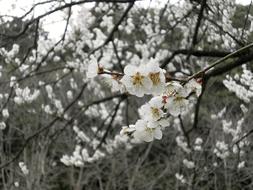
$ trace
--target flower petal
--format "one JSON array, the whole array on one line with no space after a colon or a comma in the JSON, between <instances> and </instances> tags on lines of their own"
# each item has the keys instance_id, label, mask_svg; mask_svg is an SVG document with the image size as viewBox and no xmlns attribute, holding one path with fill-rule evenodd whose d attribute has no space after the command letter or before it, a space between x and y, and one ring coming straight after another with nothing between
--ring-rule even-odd
<instances>
[{"instance_id":1,"label":"flower petal","mask_svg":"<svg viewBox=\"0 0 253 190\"><path fill-rule=\"evenodd\" d=\"M162 137L162 132L160 128L156 128L154 131L154 138L160 140Z\"/></svg>"}]
</instances>

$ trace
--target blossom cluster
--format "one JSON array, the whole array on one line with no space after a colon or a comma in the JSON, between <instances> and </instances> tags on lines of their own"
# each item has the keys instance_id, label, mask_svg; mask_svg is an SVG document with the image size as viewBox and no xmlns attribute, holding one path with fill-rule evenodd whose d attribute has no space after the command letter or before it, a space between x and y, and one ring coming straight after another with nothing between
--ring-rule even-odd
<instances>
[{"instance_id":1,"label":"blossom cluster","mask_svg":"<svg viewBox=\"0 0 253 190\"><path fill-rule=\"evenodd\" d=\"M96 138L92 139L76 126L74 126L73 129L76 134L76 138L77 140L80 144L77 144L74 151L71 156L67 155L63 155L61 159L60 160L64 165L69 166L83 167L87 163L92 163L97 161L105 157L108 153L111 154L122 145L124 145L127 149L131 149L132 147L130 143L128 143L128 139L125 137L120 135L116 135L114 139L111 140L107 139L107 144L102 145L103 150L97 149L97 148L100 143L100 141ZM81 143L86 144L90 146L89 148L81 146ZM97 131L97 127L93 127L93 131ZM98 136L103 136L103 132L102 134L98 133ZM92 154L90 150L94 151Z\"/></svg>"},{"instance_id":2,"label":"blossom cluster","mask_svg":"<svg viewBox=\"0 0 253 190\"><path fill-rule=\"evenodd\" d=\"M32 94L31 91L28 87L26 87L23 89L17 87L16 89L15 87L15 91L16 95L14 98L14 102L18 104L19 105L25 103L31 103L35 100L37 99L40 94L40 91L38 90L34 90L34 91Z\"/></svg>"},{"instance_id":3,"label":"blossom cluster","mask_svg":"<svg viewBox=\"0 0 253 190\"><path fill-rule=\"evenodd\" d=\"M195 91L198 96L200 94L199 90L201 90L201 85L194 80L192 80L183 86L178 82L170 82L166 83L164 87L159 89L162 93L158 96L154 96L150 101L139 108L139 112L141 117L141 119L137 121L135 125L131 125L130 127L123 127L121 134L132 134L133 137L142 141L149 142L153 141L155 139L162 139L162 130L170 125L169 122L169 116L173 116L175 117L180 115L184 113L188 108L189 103L190 103L188 98L191 93Z\"/></svg>"},{"instance_id":4,"label":"blossom cluster","mask_svg":"<svg viewBox=\"0 0 253 190\"><path fill-rule=\"evenodd\" d=\"M250 101L253 96L253 74L246 66L242 66L242 74L240 75L238 74L234 75L234 77L227 75L225 81L224 79L223 83L228 90L235 93L235 94L238 98L242 100L246 103L250 103Z\"/></svg>"},{"instance_id":5,"label":"blossom cluster","mask_svg":"<svg viewBox=\"0 0 253 190\"><path fill-rule=\"evenodd\" d=\"M249 140L248 139L245 135L247 134L243 132L243 125L245 124L245 120L243 117L238 120L235 122L231 120L228 120L224 119L227 109L223 108L221 111L216 114L212 114L211 117L213 120L217 120L221 125L221 131L223 135L224 135L222 139L217 139L214 147L213 150L214 155L220 159L224 160L228 160L230 156L231 157L234 156L238 157L242 160L250 144ZM240 169L244 167L245 165L245 161L241 161L241 162L237 163L237 168ZM217 167L217 163L213 163L215 167L216 165ZM243 109L242 111L244 113L245 113Z\"/></svg>"},{"instance_id":6,"label":"blossom cluster","mask_svg":"<svg viewBox=\"0 0 253 190\"><path fill-rule=\"evenodd\" d=\"M9 117L10 116L9 111L7 108L5 108L3 109L1 114L3 119L7 120ZM6 124L5 121L1 121L0 124L0 130L4 130L6 128Z\"/></svg>"},{"instance_id":7,"label":"blossom cluster","mask_svg":"<svg viewBox=\"0 0 253 190\"><path fill-rule=\"evenodd\" d=\"M201 84L194 79L181 83L177 81L166 82L165 71L159 67L157 60L151 58L146 65L142 64L138 66L128 65L124 68L124 73L121 78L117 77L113 80L121 86L118 90L122 90L122 86L129 94L139 97L143 97L145 95L153 95L149 102L140 107L139 111L141 118L133 125L123 127L121 133L129 135L140 141L150 142L156 139L162 139L162 130L169 125L168 117L171 115L176 117L185 112L187 109L190 102L188 97L195 93L198 97L201 93ZM103 73L104 70L92 56L92 61L88 68L87 77L92 78Z\"/></svg>"}]
</instances>

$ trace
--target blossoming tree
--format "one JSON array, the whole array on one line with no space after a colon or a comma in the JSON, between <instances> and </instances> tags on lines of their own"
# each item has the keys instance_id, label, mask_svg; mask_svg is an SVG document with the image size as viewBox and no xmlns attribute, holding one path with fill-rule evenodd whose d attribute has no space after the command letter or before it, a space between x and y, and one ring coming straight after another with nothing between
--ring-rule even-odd
<instances>
[{"instance_id":1,"label":"blossoming tree","mask_svg":"<svg viewBox=\"0 0 253 190\"><path fill-rule=\"evenodd\" d=\"M16 16L8 15L1 15L0 48L0 145L0 166L1 170L0 187L4 189L129 189L252 189L251 135L253 131L250 119L252 112L253 83L252 64L253 57L252 28L253 19L251 4L246 7L236 5L234 0L182 0L173 3L169 1L105 0L86 0L66 1L52 0L48 1L37 1L24 10L24 14ZM53 21L58 13L63 17L64 27L61 35L52 39L46 30L46 23Z\"/></svg>"}]
</instances>

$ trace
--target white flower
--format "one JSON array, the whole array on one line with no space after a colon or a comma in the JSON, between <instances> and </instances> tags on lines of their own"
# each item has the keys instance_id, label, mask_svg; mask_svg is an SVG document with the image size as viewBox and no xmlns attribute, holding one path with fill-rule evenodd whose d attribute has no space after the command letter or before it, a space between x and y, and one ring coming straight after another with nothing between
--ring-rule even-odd
<instances>
[{"instance_id":1,"label":"white flower","mask_svg":"<svg viewBox=\"0 0 253 190\"><path fill-rule=\"evenodd\" d=\"M186 180L182 174L176 173L175 175L176 179L177 179L182 183L184 184L185 182L186 184Z\"/></svg>"},{"instance_id":2,"label":"white flower","mask_svg":"<svg viewBox=\"0 0 253 190\"><path fill-rule=\"evenodd\" d=\"M201 145L196 145L193 147L195 151L202 151L202 149Z\"/></svg>"},{"instance_id":3,"label":"white flower","mask_svg":"<svg viewBox=\"0 0 253 190\"><path fill-rule=\"evenodd\" d=\"M24 175L28 175L29 173L29 171L27 167L24 162L19 162L19 166L21 170Z\"/></svg>"},{"instance_id":4,"label":"white flower","mask_svg":"<svg viewBox=\"0 0 253 190\"><path fill-rule=\"evenodd\" d=\"M69 100L73 99L73 93L70 89L68 92L67 90L67 97Z\"/></svg>"},{"instance_id":5,"label":"white flower","mask_svg":"<svg viewBox=\"0 0 253 190\"><path fill-rule=\"evenodd\" d=\"M197 137L195 141L195 143L194 150L197 151L201 151L202 149L202 147L201 146L203 142L202 138L198 137Z\"/></svg>"},{"instance_id":6,"label":"white flower","mask_svg":"<svg viewBox=\"0 0 253 190\"><path fill-rule=\"evenodd\" d=\"M91 140L89 137L76 126L73 126L73 129L77 135L78 138L84 142L90 142Z\"/></svg>"},{"instance_id":7,"label":"white flower","mask_svg":"<svg viewBox=\"0 0 253 190\"><path fill-rule=\"evenodd\" d=\"M200 96L202 89L202 88L201 84L194 79L191 80L186 83L184 87L188 90L188 94L192 93L190 92L195 92L197 96Z\"/></svg>"},{"instance_id":8,"label":"white flower","mask_svg":"<svg viewBox=\"0 0 253 190\"><path fill-rule=\"evenodd\" d=\"M14 184L15 187L19 187L19 182L17 181L15 181Z\"/></svg>"},{"instance_id":9,"label":"white flower","mask_svg":"<svg viewBox=\"0 0 253 190\"><path fill-rule=\"evenodd\" d=\"M216 148L214 150L214 154L216 154L216 156L222 158L220 159L224 159L228 157L229 155L228 145L223 141L217 141L216 144Z\"/></svg>"},{"instance_id":10,"label":"white flower","mask_svg":"<svg viewBox=\"0 0 253 190\"><path fill-rule=\"evenodd\" d=\"M167 83L163 98L165 105L165 106L170 114L174 116L178 116L180 114L184 111L185 111L189 102L186 98L188 95L189 94L187 89L177 82L170 82L168 83Z\"/></svg>"},{"instance_id":11,"label":"white flower","mask_svg":"<svg viewBox=\"0 0 253 190\"><path fill-rule=\"evenodd\" d=\"M196 146L197 145L201 145L203 142L202 138L198 137L197 137L195 141Z\"/></svg>"},{"instance_id":12,"label":"white flower","mask_svg":"<svg viewBox=\"0 0 253 190\"><path fill-rule=\"evenodd\" d=\"M125 91L125 86L119 81L115 79L112 79L111 81L112 91L117 92L115 91L120 91L122 93L126 92Z\"/></svg>"},{"instance_id":13,"label":"white flower","mask_svg":"<svg viewBox=\"0 0 253 190\"><path fill-rule=\"evenodd\" d=\"M148 121L156 121L163 117L164 113L161 108L163 107L163 98L159 96L160 97L155 97L150 100L149 103L146 104L141 107L139 111L142 118Z\"/></svg>"},{"instance_id":14,"label":"white flower","mask_svg":"<svg viewBox=\"0 0 253 190\"><path fill-rule=\"evenodd\" d=\"M60 61L60 57L58 56L54 56L53 61L55 62L59 62Z\"/></svg>"},{"instance_id":15,"label":"white flower","mask_svg":"<svg viewBox=\"0 0 253 190\"><path fill-rule=\"evenodd\" d=\"M38 82L39 86L42 86L46 83L44 81L40 81Z\"/></svg>"},{"instance_id":16,"label":"white flower","mask_svg":"<svg viewBox=\"0 0 253 190\"><path fill-rule=\"evenodd\" d=\"M135 139L142 140L140 141L150 142L154 140L155 139L161 139L162 137L162 132L159 125L157 123L153 122L148 122L144 120L138 120L135 125L136 131L135 130L134 135Z\"/></svg>"},{"instance_id":17,"label":"white flower","mask_svg":"<svg viewBox=\"0 0 253 190\"><path fill-rule=\"evenodd\" d=\"M135 125L129 125L129 127L127 126L123 126L120 132L121 137L122 136L130 134L136 130L135 127Z\"/></svg>"},{"instance_id":18,"label":"white flower","mask_svg":"<svg viewBox=\"0 0 253 190\"><path fill-rule=\"evenodd\" d=\"M194 162L190 161L186 159L185 160L184 158L183 163L188 169L191 169L195 167L195 166Z\"/></svg>"},{"instance_id":19,"label":"white flower","mask_svg":"<svg viewBox=\"0 0 253 190\"><path fill-rule=\"evenodd\" d=\"M125 74L121 80L121 81L125 86L127 91L131 94L141 97L146 93L148 92L152 85L152 81L147 76L145 70L140 67L133 66L129 65L128 65L124 68L124 72Z\"/></svg>"},{"instance_id":20,"label":"white flower","mask_svg":"<svg viewBox=\"0 0 253 190\"><path fill-rule=\"evenodd\" d=\"M113 92L120 91L122 93L124 93L126 89L125 88L125 87L121 82L117 76L105 75L104 78L105 76L105 81L111 88Z\"/></svg>"},{"instance_id":21,"label":"white flower","mask_svg":"<svg viewBox=\"0 0 253 190\"><path fill-rule=\"evenodd\" d=\"M190 153L191 151L188 147L187 143L185 141L183 136L177 136L176 138L176 142L179 147L183 149L186 153Z\"/></svg>"},{"instance_id":22,"label":"white flower","mask_svg":"<svg viewBox=\"0 0 253 190\"><path fill-rule=\"evenodd\" d=\"M4 130L6 128L6 124L4 122L0 122L0 130Z\"/></svg>"},{"instance_id":23,"label":"white flower","mask_svg":"<svg viewBox=\"0 0 253 190\"><path fill-rule=\"evenodd\" d=\"M17 187L19 187L19 182L15 181L17 182L14 182L14 186Z\"/></svg>"},{"instance_id":24,"label":"white flower","mask_svg":"<svg viewBox=\"0 0 253 190\"><path fill-rule=\"evenodd\" d=\"M245 161L243 161L238 164L238 169L241 169L245 167Z\"/></svg>"},{"instance_id":25,"label":"white flower","mask_svg":"<svg viewBox=\"0 0 253 190\"><path fill-rule=\"evenodd\" d=\"M2 112L2 116L5 118L9 118L9 113L8 109L3 109Z\"/></svg>"},{"instance_id":26,"label":"white flower","mask_svg":"<svg viewBox=\"0 0 253 190\"><path fill-rule=\"evenodd\" d=\"M146 71L147 69L148 76L151 80L152 81L152 85L150 89L149 89L151 94L155 95L159 95L163 93L165 86L165 76L162 69L160 68L158 63L155 59L151 59L147 65Z\"/></svg>"},{"instance_id":27,"label":"white flower","mask_svg":"<svg viewBox=\"0 0 253 190\"><path fill-rule=\"evenodd\" d=\"M64 110L62 104L60 100L55 99L54 102L53 102L57 110L57 114L60 115L64 112Z\"/></svg>"},{"instance_id":28,"label":"white flower","mask_svg":"<svg viewBox=\"0 0 253 190\"><path fill-rule=\"evenodd\" d=\"M40 94L40 91L38 90L34 90L34 91L32 94L31 91L28 87L23 88L25 89L17 88L15 90L16 96L14 98L14 102L18 104L19 105L23 103L31 103L36 99L37 99Z\"/></svg>"},{"instance_id":29,"label":"white flower","mask_svg":"<svg viewBox=\"0 0 253 190\"><path fill-rule=\"evenodd\" d=\"M63 155L61 159L60 160L64 165L69 166L71 165L71 162L68 156L67 155Z\"/></svg>"},{"instance_id":30,"label":"white flower","mask_svg":"<svg viewBox=\"0 0 253 190\"><path fill-rule=\"evenodd\" d=\"M158 121L159 125L163 128L169 127L170 125L170 118L163 118Z\"/></svg>"},{"instance_id":31,"label":"white flower","mask_svg":"<svg viewBox=\"0 0 253 190\"><path fill-rule=\"evenodd\" d=\"M165 88L164 95L169 97L174 95L177 91L180 91L178 90L184 87L179 83L174 81L171 82L167 83Z\"/></svg>"},{"instance_id":32,"label":"white flower","mask_svg":"<svg viewBox=\"0 0 253 190\"><path fill-rule=\"evenodd\" d=\"M10 87L13 87L16 83L16 77L15 76L11 76L10 81Z\"/></svg>"},{"instance_id":33,"label":"white flower","mask_svg":"<svg viewBox=\"0 0 253 190\"><path fill-rule=\"evenodd\" d=\"M45 112L45 113L50 114L54 113L53 112L50 106L51 105L45 105L47 106L43 106L43 108Z\"/></svg>"},{"instance_id":34,"label":"white flower","mask_svg":"<svg viewBox=\"0 0 253 190\"><path fill-rule=\"evenodd\" d=\"M87 72L87 78L93 78L97 76L100 70L99 65L97 62L96 58L93 56L91 56L90 64L89 64Z\"/></svg>"},{"instance_id":35,"label":"white flower","mask_svg":"<svg viewBox=\"0 0 253 190\"><path fill-rule=\"evenodd\" d=\"M185 111L189 103L189 100L186 99L187 94L186 90L182 87L175 91L171 97L168 97L167 101L165 105L165 107L171 115L176 116L180 115L181 113Z\"/></svg>"}]
</instances>

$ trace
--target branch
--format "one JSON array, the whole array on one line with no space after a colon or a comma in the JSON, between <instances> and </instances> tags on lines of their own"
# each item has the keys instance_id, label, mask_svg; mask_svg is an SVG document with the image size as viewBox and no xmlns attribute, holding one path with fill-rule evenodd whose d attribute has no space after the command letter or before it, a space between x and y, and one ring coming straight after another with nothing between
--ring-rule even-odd
<instances>
[{"instance_id":1,"label":"branch","mask_svg":"<svg viewBox=\"0 0 253 190\"><path fill-rule=\"evenodd\" d=\"M67 8L69 8L73 6L82 4L86 3L95 2L99 2L116 3L129 3L134 4L135 1L142 1L140 0L80 0L82 1L73 2L64 4L63 6L58 7L43 14L38 16L31 20L26 23L22 30L18 33L14 35L7 35L8 38L12 38L16 39L25 34L29 27L31 25L38 20L39 20L54 13L58 11L63 10Z\"/></svg>"},{"instance_id":2,"label":"branch","mask_svg":"<svg viewBox=\"0 0 253 190\"><path fill-rule=\"evenodd\" d=\"M192 48L195 48L193 47L197 44L197 40L199 28L203 17L204 12L206 5L206 1L208 0L202 0L201 5L200 11L198 17L196 25L194 32L194 34L192 42Z\"/></svg>"},{"instance_id":3,"label":"branch","mask_svg":"<svg viewBox=\"0 0 253 190\"><path fill-rule=\"evenodd\" d=\"M223 57L228 55L232 53L231 52L215 50L195 50L191 51L187 49L178 49L180 50L175 50L170 57L166 58L161 65L161 68L165 68L167 64L168 64L172 61L175 56L179 54L188 55L188 54L192 55L196 57ZM241 55L239 54L235 54L237 55L233 55L232 57L237 57Z\"/></svg>"},{"instance_id":4,"label":"branch","mask_svg":"<svg viewBox=\"0 0 253 190\"><path fill-rule=\"evenodd\" d=\"M188 81L201 75L205 73L209 70L230 58L247 50L253 47L253 43L251 43L246 46L243 47L232 53L231 53L224 57L216 61L207 67L200 71L196 73L187 79L187 81ZM210 75L215 75L215 71L216 73L218 69L218 74L221 73L221 74L238 66L248 61L252 60L253 54L253 53L252 53L247 56L245 56L238 60L232 64L227 65L221 68L219 68L211 72L211 73L212 74L206 75L210 77Z\"/></svg>"},{"instance_id":5,"label":"branch","mask_svg":"<svg viewBox=\"0 0 253 190\"><path fill-rule=\"evenodd\" d=\"M237 60L234 62L219 68L213 70L205 75L205 78L208 79L208 78L217 76L225 73L231 70L248 62L253 60L253 52L250 53L250 54Z\"/></svg>"},{"instance_id":6,"label":"branch","mask_svg":"<svg viewBox=\"0 0 253 190\"><path fill-rule=\"evenodd\" d=\"M205 91L208 80L206 79L207 80L203 80L202 89L201 93L197 100L197 102L195 108L194 119L193 123L192 128L187 131L187 134L189 134L194 130L192 129L196 129L198 127L199 115L200 108L201 104L201 101Z\"/></svg>"},{"instance_id":7,"label":"branch","mask_svg":"<svg viewBox=\"0 0 253 190\"><path fill-rule=\"evenodd\" d=\"M112 127L112 125L116 117L117 113L119 109L119 107L124 98L124 97L122 98L121 99L116 106L114 110L114 112L109 123L103 136L102 135L102 140L101 138L100 142L96 148L95 147L94 153L101 147L104 142L105 144L106 137L108 136L109 132Z\"/></svg>"},{"instance_id":8,"label":"branch","mask_svg":"<svg viewBox=\"0 0 253 190\"><path fill-rule=\"evenodd\" d=\"M238 146L239 143L253 133L253 129L252 129L244 135L234 143L233 142L232 148L236 143Z\"/></svg>"},{"instance_id":9,"label":"branch","mask_svg":"<svg viewBox=\"0 0 253 190\"><path fill-rule=\"evenodd\" d=\"M180 127L184 136L186 139L188 147L192 147L190 145L190 141L189 134L187 133L185 128L183 122L181 115L178 116L180 123Z\"/></svg>"}]
</instances>

